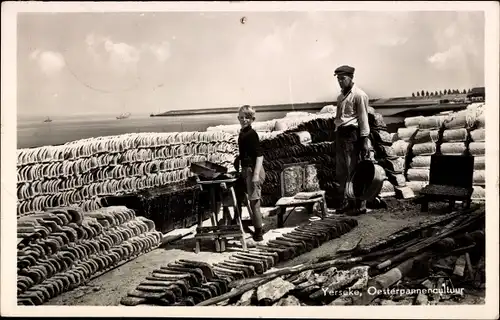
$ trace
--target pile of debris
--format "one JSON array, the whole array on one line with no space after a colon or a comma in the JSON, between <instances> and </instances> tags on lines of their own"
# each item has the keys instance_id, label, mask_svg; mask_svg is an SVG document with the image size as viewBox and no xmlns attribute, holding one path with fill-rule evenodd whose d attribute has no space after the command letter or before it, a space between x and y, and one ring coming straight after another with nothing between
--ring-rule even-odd
<instances>
[{"instance_id":1,"label":"pile of debris","mask_svg":"<svg viewBox=\"0 0 500 320\"><path fill-rule=\"evenodd\" d=\"M237 299L228 300L219 305L247 306L251 305L272 306L287 306L316 305L333 304L345 294L350 293L354 295L361 294L368 282L369 277L368 272L368 266L360 266L345 270L338 269L337 267L333 266L319 273L310 270L304 271L297 275L278 277L273 280L268 282L257 288L247 291Z\"/></svg>"},{"instance_id":2,"label":"pile of debris","mask_svg":"<svg viewBox=\"0 0 500 320\"><path fill-rule=\"evenodd\" d=\"M447 300L461 301L470 290L479 289L484 290L484 245L485 240L484 227L484 206L476 206L472 209L456 212L446 215L439 221L401 230L387 238L371 245L345 252L297 266L278 270L247 279L236 280L229 284L230 292L203 302L197 305L268 306L331 305L409 304L424 305L442 303Z\"/></svg>"}]
</instances>

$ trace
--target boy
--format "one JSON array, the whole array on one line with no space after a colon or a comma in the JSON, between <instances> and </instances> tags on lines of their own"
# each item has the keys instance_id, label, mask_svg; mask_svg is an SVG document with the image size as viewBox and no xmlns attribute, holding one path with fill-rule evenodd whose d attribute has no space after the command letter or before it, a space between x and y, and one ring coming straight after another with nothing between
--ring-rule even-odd
<instances>
[{"instance_id":1,"label":"boy","mask_svg":"<svg viewBox=\"0 0 500 320\"><path fill-rule=\"evenodd\" d=\"M247 104L239 108L238 117L241 127L238 139L239 154L235 161L234 165L237 171L241 166L241 175L246 191L248 199L250 203L252 223L255 229L253 236L254 241L258 242L263 240L263 228L262 215L260 209L261 189L262 185L265 180L265 172L263 166L263 159L262 150L257 132L251 126L255 119L255 110Z\"/></svg>"}]
</instances>

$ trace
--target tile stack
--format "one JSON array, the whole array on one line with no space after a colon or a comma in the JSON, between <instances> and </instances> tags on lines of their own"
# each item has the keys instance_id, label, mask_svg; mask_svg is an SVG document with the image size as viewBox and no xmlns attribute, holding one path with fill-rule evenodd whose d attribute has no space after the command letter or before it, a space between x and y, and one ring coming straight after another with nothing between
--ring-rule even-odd
<instances>
[{"instance_id":1,"label":"tile stack","mask_svg":"<svg viewBox=\"0 0 500 320\"><path fill-rule=\"evenodd\" d=\"M404 158L400 154L405 152L404 147L400 146L393 146L393 135L387 131L387 127L381 114L375 112L374 108L369 108L370 138L375 153L374 156L376 162L385 169L386 177L387 177L383 184L379 197L387 197L396 195L395 188L400 187L404 187L406 183L403 173L404 173Z\"/></svg>"},{"instance_id":2,"label":"tile stack","mask_svg":"<svg viewBox=\"0 0 500 320\"><path fill-rule=\"evenodd\" d=\"M262 204L265 206L273 206L281 196L281 188L280 175L283 165L287 164L303 162L308 162L309 164L303 173L301 168L291 168L285 175L285 179L292 178L287 174L301 176L305 174L305 185L301 185L303 179L294 179L297 183L293 184L287 183L286 185L297 190L285 190L285 195L289 196L294 194L299 190L310 191L314 191L320 188L327 191L334 191L335 187L332 179L335 175L335 147L333 142L322 142L310 143L306 145L300 144L299 138L292 133L286 133L279 137L285 141L285 137L290 137L287 143L281 144L277 141L273 140L266 140L262 143L264 150L264 168L266 172L266 180L263 186L262 193ZM316 181L316 186L311 185L315 182L307 183L309 181ZM299 170L301 172L290 172Z\"/></svg>"},{"instance_id":3,"label":"tile stack","mask_svg":"<svg viewBox=\"0 0 500 320\"><path fill-rule=\"evenodd\" d=\"M407 184L414 192L418 192L422 188L429 183L430 161L432 154L436 153L437 147L439 140L440 130L446 117L447 116L440 116L424 117L420 116L405 119L405 125L407 132L413 134L406 140L411 143L411 152L408 159L409 166L407 170L406 169Z\"/></svg>"},{"instance_id":4,"label":"tile stack","mask_svg":"<svg viewBox=\"0 0 500 320\"><path fill-rule=\"evenodd\" d=\"M327 218L320 221L314 221L299 226L275 239L271 239L247 251L235 248L229 258L214 264L189 260L179 260L154 270L150 275L133 290L121 299L121 304L126 306L149 305L178 306L192 306L214 297L221 295L231 290L230 285L235 280L247 278L262 274L279 263L289 260L313 249L330 240L341 236L351 231L358 223L356 219L346 218Z\"/></svg>"},{"instance_id":5,"label":"tile stack","mask_svg":"<svg viewBox=\"0 0 500 320\"><path fill-rule=\"evenodd\" d=\"M478 200L485 200L486 195L485 188L485 178L486 174L485 167L485 157L486 149L485 140L486 136L485 125L485 116L483 112L477 119L474 129L470 131L470 142L468 146L470 153L475 157L474 162L474 174L473 178L474 184L474 190L472 198Z\"/></svg>"},{"instance_id":6,"label":"tile stack","mask_svg":"<svg viewBox=\"0 0 500 320\"><path fill-rule=\"evenodd\" d=\"M40 305L64 292L75 288L116 266L124 263L155 248L161 243L162 233L155 231L154 222L142 217L136 217L134 211L127 208L118 206L99 209L94 211L84 212L79 207L66 207L54 208L28 216L19 218L17 222L17 235L18 239L17 252L17 296L19 305Z\"/></svg>"},{"instance_id":7,"label":"tile stack","mask_svg":"<svg viewBox=\"0 0 500 320\"><path fill-rule=\"evenodd\" d=\"M237 149L237 144L232 135L221 132L176 132L171 133L136 133L79 140L59 146L46 146L38 148L18 150L17 175L18 216L28 215L48 207L77 205L86 211L97 209L105 205L102 200L106 196L130 193L167 185L183 184L192 175L189 167L191 162L203 161L207 160L231 168Z\"/></svg>"},{"instance_id":8,"label":"tile stack","mask_svg":"<svg viewBox=\"0 0 500 320\"><path fill-rule=\"evenodd\" d=\"M474 178L474 190L473 199L480 199L484 197L485 170L484 172L485 152L484 105L476 103L468 106L466 110L426 117L421 116L405 118L405 127L399 128L394 138L393 147L405 160L405 172L408 185L414 192L418 192L429 183L429 178L431 155L438 153L446 155L459 155L469 153L475 157Z\"/></svg>"}]
</instances>

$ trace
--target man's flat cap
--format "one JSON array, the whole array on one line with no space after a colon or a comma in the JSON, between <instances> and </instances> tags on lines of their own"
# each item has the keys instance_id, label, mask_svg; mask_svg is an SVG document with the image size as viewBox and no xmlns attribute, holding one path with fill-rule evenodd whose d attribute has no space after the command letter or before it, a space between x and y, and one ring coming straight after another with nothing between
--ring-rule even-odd
<instances>
[{"instance_id":1,"label":"man's flat cap","mask_svg":"<svg viewBox=\"0 0 500 320\"><path fill-rule=\"evenodd\" d=\"M345 65L338 67L334 72L335 75L339 75L354 74L355 68Z\"/></svg>"}]
</instances>

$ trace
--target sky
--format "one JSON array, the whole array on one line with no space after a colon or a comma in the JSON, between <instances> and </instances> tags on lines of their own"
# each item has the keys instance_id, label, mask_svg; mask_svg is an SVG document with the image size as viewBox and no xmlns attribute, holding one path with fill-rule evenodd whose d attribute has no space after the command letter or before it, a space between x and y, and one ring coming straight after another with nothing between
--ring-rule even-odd
<instances>
[{"instance_id":1,"label":"sky","mask_svg":"<svg viewBox=\"0 0 500 320\"><path fill-rule=\"evenodd\" d=\"M419 90L466 89L484 85L484 12L451 11L392 12L316 11L312 12L195 12L121 13L19 13L17 23L18 115L69 115L86 114L155 113L177 109L233 107L245 104L256 105L329 101L335 100L339 90L333 71L336 67L346 64L355 67L355 83L373 98L408 96Z\"/></svg>"}]
</instances>

